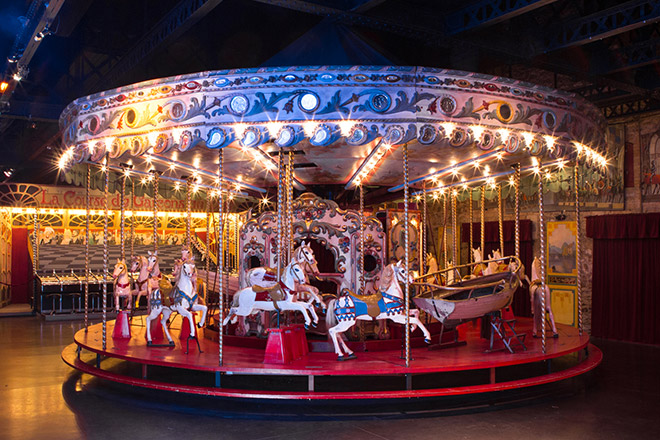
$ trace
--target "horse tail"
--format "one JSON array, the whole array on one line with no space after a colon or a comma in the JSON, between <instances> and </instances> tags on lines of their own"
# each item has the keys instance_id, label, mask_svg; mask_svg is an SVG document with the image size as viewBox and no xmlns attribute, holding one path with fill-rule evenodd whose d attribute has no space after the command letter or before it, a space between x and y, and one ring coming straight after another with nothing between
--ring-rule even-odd
<instances>
[{"instance_id":1,"label":"horse tail","mask_svg":"<svg viewBox=\"0 0 660 440\"><path fill-rule=\"evenodd\" d=\"M337 325L337 320L335 314L335 308L337 300L338 299L333 299L328 303L326 313L326 325L328 329Z\"/></svg>"}]
</instances>

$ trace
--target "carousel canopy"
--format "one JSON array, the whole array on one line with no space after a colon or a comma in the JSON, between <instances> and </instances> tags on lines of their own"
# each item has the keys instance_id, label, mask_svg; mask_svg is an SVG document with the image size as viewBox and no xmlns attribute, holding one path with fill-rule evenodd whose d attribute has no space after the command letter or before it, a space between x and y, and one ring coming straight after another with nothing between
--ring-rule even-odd
<instances>
[{"instance_id":1,"label":"carousel canopy","mask_svg":"<svg viewBox=\"0 0 660 440\"><path fill-rule=\"evenodd\" d=\"M579 157L596 167L607 167L607 143L602 115L594 106L572 94L519 81L482 74L421 67L379 66L327 66L319 67L275 67L204 72L143 82L77 99L68 106L59 118L66 150L58 161L61 169L86 161L101 163L107 154L111 165L131 164L136 174L159 170L165 178L195 175L198 184L213 187L217 177L218 149L223 149L225 182L252 193L278 185L278 152L293 151L294 185L302 191L306 186L340 184L349 189L359 184L383 186L393 191L401 189L403 156L401 145L408 144L410 180L412 187L434 189L455 185L492 183L512 173L512 165L519 164L524 172L539 172L541 167L560 166Z\"/></svg>"}]
</instances>

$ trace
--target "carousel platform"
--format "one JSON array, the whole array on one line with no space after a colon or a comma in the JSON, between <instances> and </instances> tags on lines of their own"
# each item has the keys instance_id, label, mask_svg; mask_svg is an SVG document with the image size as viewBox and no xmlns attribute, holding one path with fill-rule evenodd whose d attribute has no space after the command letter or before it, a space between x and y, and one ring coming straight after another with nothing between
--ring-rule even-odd
<instances>
[{"instance_id":1,"label":"carousel platform","mask_svg":"<svg viewBox=\"0 0 660 440\"><path fill-rule=\"evenodd\" d=\"M412 348L410 367L405 366L401 349L360 352L354 360L338 362L334 353L311 352L289 363L264 363L265 350L260 347L225 345L223 349L223 365L219 366L218 343L200 336L201 353L193 340L186 355L186 339L179 339L180 330L170 328L176 347L146 347L144 327L131 326L132 339L113 339L114 321L108 322L106 349L102 345L102 324L93 325L76 333L75 342L64 349L61 355L64 361L76 370L111 381L141 387L181 393L242 399L341 401L360 399L415 399L448 396L461 396L535 387L562 381L585 374L599 365L602 359L602 352L589 342L589 337L570 326L558 325L559 338L546 340L546 353L542 352L541 340L531 337L531 320L518 317L517 330L527 335L526 350L519 349L512 354L504 350L501 341L490 350L489 341L480 337L479 329L470 325L460 333L466 345L436 350Z\"/></svg>"}]
</instances>

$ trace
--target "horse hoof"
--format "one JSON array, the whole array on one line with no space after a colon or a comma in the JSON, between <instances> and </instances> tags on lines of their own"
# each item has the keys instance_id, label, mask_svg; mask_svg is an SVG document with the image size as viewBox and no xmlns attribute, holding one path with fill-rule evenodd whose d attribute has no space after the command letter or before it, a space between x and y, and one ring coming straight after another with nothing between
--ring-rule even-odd
<instances>
[{"instance_id":1,"label":"horse hoof","mask_svg":"<svg viewBox=\"0 0 660 440\"><path fill-rule=\"evenodd\" d=\"M200 328L204 327L203 326L203 324L199 323L197 323L197 327Z\"/></svg>"},{"instance_id":2,"label":"horse hoof","mask_svg":"<svg viewBox=\"0 0 660 440\"><path fill-rule=\"evenodd\" d=\"M432 339L426 338L424 340L425 343L430 345L432 341L430 340Z\"/></svg>"},{"instance_id":3,"label":"horse hoof","mask_svg":"<svg viewBox=\"0 0 660 440\"><path fill-rule=\"evenodd\" d=\"M170 340L169 341L169 345L172 347L176 346L175 345L174 341Z\"/></svg>"},{"instance_id":4,"label":"horse hoof","mask_svg":"<svg viewBox=\"0 0 660 440\"><path fill-rule=\"evenodd\" d=\"M312 325L313 328L317 328L318 324L318 322L313 322Z\"/></svg>"},{"instance_id":5,"label":"horse hoof","mask_svg":"<svg viewBox=\"0 0 660 440\"><path fill-rule=\"evenodd\" d=\"M559 337L558 333L554 333L553 336L553 338L557 339Z\"/></svg>"},{"instance_id":6,"label":"horse hoof","mask_svg":"<svg viewBox=\"0 0 660 440\"><path fill-rule=\"evenodd\" d=\"M309 330L309 326L306 322L304 325L304 329L307 330Z\"/></svg>"},{"instance_id":7,"label":"horse hoof","mask_svg":"<svg viewBox=\"0 0 660 440\"><path fill-rule=\"evenodd\" d=\"M153 342L151 341L147 341L147 346L149 347L153 345Z\"/></svg>"}]
</instances>

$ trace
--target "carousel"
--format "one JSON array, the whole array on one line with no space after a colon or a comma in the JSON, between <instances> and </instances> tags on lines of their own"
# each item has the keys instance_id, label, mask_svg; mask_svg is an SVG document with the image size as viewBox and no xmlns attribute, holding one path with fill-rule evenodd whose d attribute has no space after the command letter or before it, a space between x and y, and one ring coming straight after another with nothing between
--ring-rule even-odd
<instances>
[{"instance_id":1,"label":"carousel","mask_svg":"<svg viewBox=\"0 0 660 440\"><path fill-rule=\"evenodd\" d=\"M86 266L82 280L85 323L61 357L76 370L111 381L159 390L240 399L308 400L342 402L369 399L407 400L491 393L560 382L589 372L601 362L602 354L583 330L579 263L577 278L577 325L555 324L546 277L547 257L542 251L533 262L520 259L521 187L524 181L536 188L537 241L544 250L547 238L544 198L549 180L559 173L571 176L565 192L571 199L580 232L580 169L608 170L603 118L592 105L570 93L488 75L421 67L324 66L245 69L205 72L143 82L81 98L69 104L60 119L65 147L58 164L62 172L85 169L88 189L92 170L104 179L106 221L102 243L108 243L107 203L110 175L121 182L121 258L110 262L106 250L102 269ZM168 270L158 266L159 192L167 184L185 191L187 203L186 236L180 259ZM125 253L126 187L139 178L150 186L153 199L153 250L128 260ZM497 213L499 250L485 256L486 196ZM205 234L191 228L191 199L202 194L207 205ZM528 286L533 318L517 317L510 304L522 285ZM88 319L89 289L92 284L103 290L100 323ZM459 223L469 223L469 251L460 256ZM137 317L130 309L142 295L147 298L147 314ZM516 225L512 240L505 240L503 224L506 217ZM442 233L435 237L433 213L442 218ZM241 220L230 230L227 218L238 213ZM580 260L579 233L575 252Z\"/></svg>"}]
</instances>

